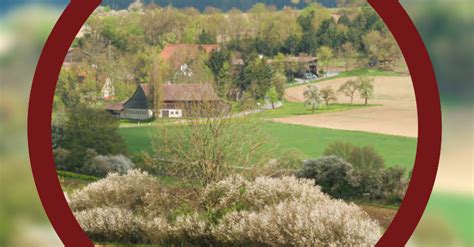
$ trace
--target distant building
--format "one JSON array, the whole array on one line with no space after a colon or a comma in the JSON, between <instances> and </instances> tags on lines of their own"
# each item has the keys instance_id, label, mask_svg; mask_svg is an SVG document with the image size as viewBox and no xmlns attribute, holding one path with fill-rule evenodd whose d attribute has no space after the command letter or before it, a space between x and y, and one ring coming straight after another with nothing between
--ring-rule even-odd
<instances>
[{"instance_id":1,"label":"distant building","mask_svg":"<svg viewBox=\"0 0 474 247\"><path fill-rule=\"evenodd\" d=\"M105 110L120 118L138 120L147 120L154 117L163 118L198 117L206 116L210 114L228 112L231 106L219 99L211 84L204 84L192 83L190 84L165 84L157 91L159 100L158 112L156 113L153 101L154 90L147 84L140 84L131 98L124 102L107 106Z\"/></svg>"},{"instance_id":2,"label":"distant building","mask_svg":"<svg viewBox=\"0 0 474 247\"><path fill-rule=\"evenodd\" d=\"M305 73L311 73L315 75L318 75L318 69L317 65L318 59L317 57L309 56L287 56L289 57L285 57L285 59L281 60L271 59L267 62L273 66L280 64L283 64L287 72L291 72L295 76L299 77L304 76Z\"/></svg>"},{"instance_id":3,"label":"distant building","mask_svg":"<svg viewBox=\"0 0 474 247\"><path fill-rule=\"evenodd\" d=\"M63 66L66 67L71 67L77 64L81 61L80 55L80 51L79 50L71 47L68 50L68 51L63 62Z\"/></svg>"},{"instance_id":4,"label":"distant building","mask_svg":"<svg viewBox=\"0 0 474 247\"><path fill-rule=\"evenodd\" d=\"M115 95L115 89L110 78L107 78L105 83L101 91L101 95L104 100L108 100L112 99Z\"/></svg>"},{"instance_id":5,"label":"distant building","mask_svg":"<svg viewBox=\"0 0 474 247\"><path fill-rule=\"evenodd\" d=\"M173 66L174 69L188 75L193 73L190 70L190 66L189 62L194 60L204 53L209 54L213 51L221 49L218 45L214 44L205 44L201 45L197 44L167 44L163 49L159 56L162 61L168 63Z\"/></svg>"},{"instance_id":6,"label":"distant building","mask_svg":"<svg viewBox=\"0 0 474 247\"><path fill-rule=\"evenodd\" d=\"M201 44L203 45L197 44L167 44L163 49L159 56L162 60L168 61L172 59L174 55L181 55L180 52L185 52L187 56L188 55L193 55L197 53L198 52L204 52L208 54L215 50L219 50L219 45L215 44Z\"/></svg>"}]
</instances>

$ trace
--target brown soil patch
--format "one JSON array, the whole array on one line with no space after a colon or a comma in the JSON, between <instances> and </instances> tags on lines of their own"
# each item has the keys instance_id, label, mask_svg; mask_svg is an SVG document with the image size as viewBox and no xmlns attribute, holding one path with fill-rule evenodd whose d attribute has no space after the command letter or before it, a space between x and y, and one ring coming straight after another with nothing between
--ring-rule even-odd
<instances>
[{"instance_id":1,"label":"brown soil patch","mask_svg":"<svg viewBox=\"0 0 474 247\"><path fill-rule=\"evenodd\" d=\"M371 107L348 111L314 115L305 115L274 119L279 122L336 129L362 131L412 137L417 137L417 117L416 102L412 82L408 75L403 77L377 77L374 82L375 90L375 99L369 100L369 104L376 104L381 106ZM285 93L285 97L288 101L295 102L303 102L304 98L303 93L307 85L300 86L287 89ZM327 81L315 84L320 88L331 87L336 90L349 79L357 79L355 78L341 78ZM339 92L337 95L339 103L350 103L350 98ZM362 104L363 101L357 93L354 98L354 104Z\"/></svg>"},{"instance_id":2,"label":"brown soil patch","mask_svg":"<svg viewBox=\"0 0 474 247\"><path fill-rule=\"evenodd\" d=\"M390 224L398 211L395 209L391 209L380 207L371 206L365 205L359 205L371 218L377 221L380 225L382 228L387 229Z\"/></svg>"}]
</instances>

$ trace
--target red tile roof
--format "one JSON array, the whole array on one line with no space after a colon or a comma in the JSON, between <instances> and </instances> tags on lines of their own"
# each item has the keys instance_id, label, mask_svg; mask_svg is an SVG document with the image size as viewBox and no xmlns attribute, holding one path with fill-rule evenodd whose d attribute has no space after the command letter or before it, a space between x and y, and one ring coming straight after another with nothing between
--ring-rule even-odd
<instances>
[{"instance_id":1,"label":"red tile roof","mask_svg":"<svg viewBox=\"0 0 474 247\"><path fill-rule=\"evenodd\" d=\"M140 86L142 89L146 96L147 97L151 96L150 95L150 89L149 84L140 84Z\"/></svg>"},{"instance_id":2,"label":"red tile roof","mask_svg":"<svg viewBox=\"0 0 474 247\"><path fill-rule=\"evenodd\" d=\"M175 52L179 50L190 49L201 50L207 52L205 53L210 53L214 50L220 49L219 48L219 46L215 44L207 44L203 45L193 44L169 44L165 46L160 54L160 58L164 60L168 60L172 57Z\"/></svg>"},{"instance_id":3,"label":"red tile roof","mask_svg":"<svg viewBox=\"0 0 474 247\"><path fill-rule=\"evenodd\" d=\"M161 100L164 101L210 101L219 100L219 98L215 92L213 86L210 84L192 83L187 84L166 84L162 85L161 94ZM144 92L147 97L150 95L150 88L148 84L141 84L140 86Z\"/></svg>"},{"instance_id":4,"label":"red tile roof","mask_svg":"<svg viewBox=\"0 0 474 247\"><path fill-rule=\"evenodd\" d=\"M167 84L163 85L162 93L163 101L207 101L220 100L214 90L213 86L210 84L205 84L194 83L190 84Z\"/></svg>"},{"instance_id":5,"label":"red tile roof","mask_svg":"<svg viewBox=\"0 0 474 247\"><path fill-rule=\"evenodd\" d=\"M124 106L122 105L126 102L124 101L121 102L112 104L109 104L105 106L106 110L115 111L119 111L123 110Z\"/></svg>"}]
</instances>

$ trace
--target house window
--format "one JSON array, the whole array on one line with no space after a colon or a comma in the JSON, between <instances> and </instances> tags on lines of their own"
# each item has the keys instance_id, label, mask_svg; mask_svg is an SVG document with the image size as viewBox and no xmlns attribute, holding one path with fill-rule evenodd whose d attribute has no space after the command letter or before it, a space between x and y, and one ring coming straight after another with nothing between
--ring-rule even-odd
<instances>
[{"instance_id":1,"label":"house window","mask_svg":"<svg viewBox=\"0 0 474 247\"><path fill-rule=\"evenodd\" d=\"M174 118L178 118L182 117L182 110L178 110L174 109L172 110L162 109L161 108L159 117L165 117L163 118L169 117Z\"/></svg>"}]
</instances>

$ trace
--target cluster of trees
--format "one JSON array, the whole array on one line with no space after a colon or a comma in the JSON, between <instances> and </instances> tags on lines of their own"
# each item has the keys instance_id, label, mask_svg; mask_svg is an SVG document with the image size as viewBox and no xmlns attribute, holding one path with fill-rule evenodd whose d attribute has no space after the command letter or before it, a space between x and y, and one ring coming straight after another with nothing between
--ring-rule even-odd
<instances>
[{"instance_id":1,"label":"cluster of trees","mask_svg":"<svg viewBox=\"0 0 474 247\"><path fill-rule=\"evenodd\" d=\"M374 78L361 76L356 80L348 80L345 84L341 85L338 91L343 93L350 98L351 105L353 103L353 99L357 91L362 99L364 99L366 107L368 104L368 100L374 97L374 83L373 85ZM336 93L332 87L328 86L320 90L317 86L313 85L309 85L306 89L303 94L305 98L305 106L311 106L313 114L317 107L323 104L328 108L331 102L336 102L337 100Z\"/></svg>"},{"instance_id":2,"label":"cluster of trees","mask_svg":"<svg viewBox=\"0 0 474 247\"><path fill-rule=\"evenodd\" d=\"M100 102L100 98L97 94L107 78L111 79L116 90L116 101L124 101L133 91L137 83L156 83L174 75L173 67L163 68L163 64L158 55L165 45L178 43L199 44L219 43L228 53L216 64L208 64L213 76L209 77L209 70L201 68L203 75L199 80L213 79L217 85L227 85L219 89L221 96L228 91L231 83L243 90L253 89L249 94L258 99L264 97L272 86L281 94L281 85L272 85L271 80L278 81L283 77L271 72L267 64L256 59L256 54L261 54L268 58L279 58L287 56L297 56L302 54L317 55L321 64L328 65L331 59L343 60L347 69L353 67L357 61L366 64L377 65L379 61L386 63L399 56L398 47L378 16L368 5L357 8L347 8L334 12L312 3L301 10L290 7L279 10L259 2L246 12L235 9L225 12L215 9L207 9L205 13L193 8L179 9L155 5L135 6L128 11L118 14L113 14L106 8L100 8L90 17L85 26L83 36L75 40L73 54L76 69L68 74L68 69L63 69L58 86L63 95L57 99L57 105L68 104L72 87L76 87L86 102ZM233 68L230 58L241 56L246 63L241 74L232 76ZM290 81L292 75L280 70ZM195 67L208 63L204 58ZM72 85L81 80L85 82L78 85ZM259 85L254 85L257 78Z\"/></svg>"},{"instance_id":3,"label":"cluster of trees","mask_svg":"<svg viewBox=\"0 0 474 247\"><path fill-rule=\"evenodd\" d=\"M355 200L379 201L390 204L397 204L401 202L404 196L408 181L403 168L399 167L385 167L384 159L370 146L359 147L347 142L336 142L329 145L326 149L322 157L318 159L305 161L304 165L297 173L299 177L314 179L316 184L322 187L322 191L336 198Z\"/></svg>"},{"instance_id":4,"label":"cluster of trees","mask_svg":"<svg viewBox=\"0 0 474 247\"><path fill-rule=\"evenodd\" d=\"M347 0L343 1L339 0L319 0L315 1L301 0L235 0L231 1L211 0L196 1L188 0L142 0L142 4L155 4L161 6L166 6L171 5L177 8L187 8L191 7L203 11L214 8L220 9L226 11L233 9L239 9L245 11L249 9L257 3L262 3L273 6L278 9L281 9L290 6L294 8L302 8L313 2L318 2L327 7L346 6L349 4L354 4L362 1L358 0ZM117 9L127 9L135 0L103 0L102 5Z\"/></svg>"},{"instance_id":5,"label":"cluster of trees","mask_svg":"<svg viewBox=\"0 0 474 247\"><path fill-rule=\"evenodd\" d=\"M359 92L360 97L364 99L365 103L365 105L368 105L368 99L370 99L374 97L374 78L370 77L361 76L356 80L349 80L341 86L338 90L338 92L342 92L343 93L350 98L351 105L353 103L353 99L356 92Z\"/></svg>"},{"instance_id":6,"label":"cluster of trees","mask_svg":"<svg viewBox=\"0 0 474 247\"><path fill-rule=\"evenodd\" d=\"M248 11L249 18L234 18L240 28L237 34L229 33L230 41L228 45L234 49L248 53L254 51L267 56L274 56L280 53L291 55L307 54L316 55L322 59L331 58L336 55L347 60L363 57L368 58L365 62L375 65L380 61L388 61L400 59L398 47L382 21L370 6L365 5L360 8L343 9L336 13L332 12L317 4L313 4L300 11L292 9L285 9L281 11L275 11L264 5L258 4ZM228 12L229 18L236 13ZM257 24L248 27L248 22ZM224 31L219 35L227 35ZM226 30L224 25L222 30Z\"/></svg>"}]
</instances>

